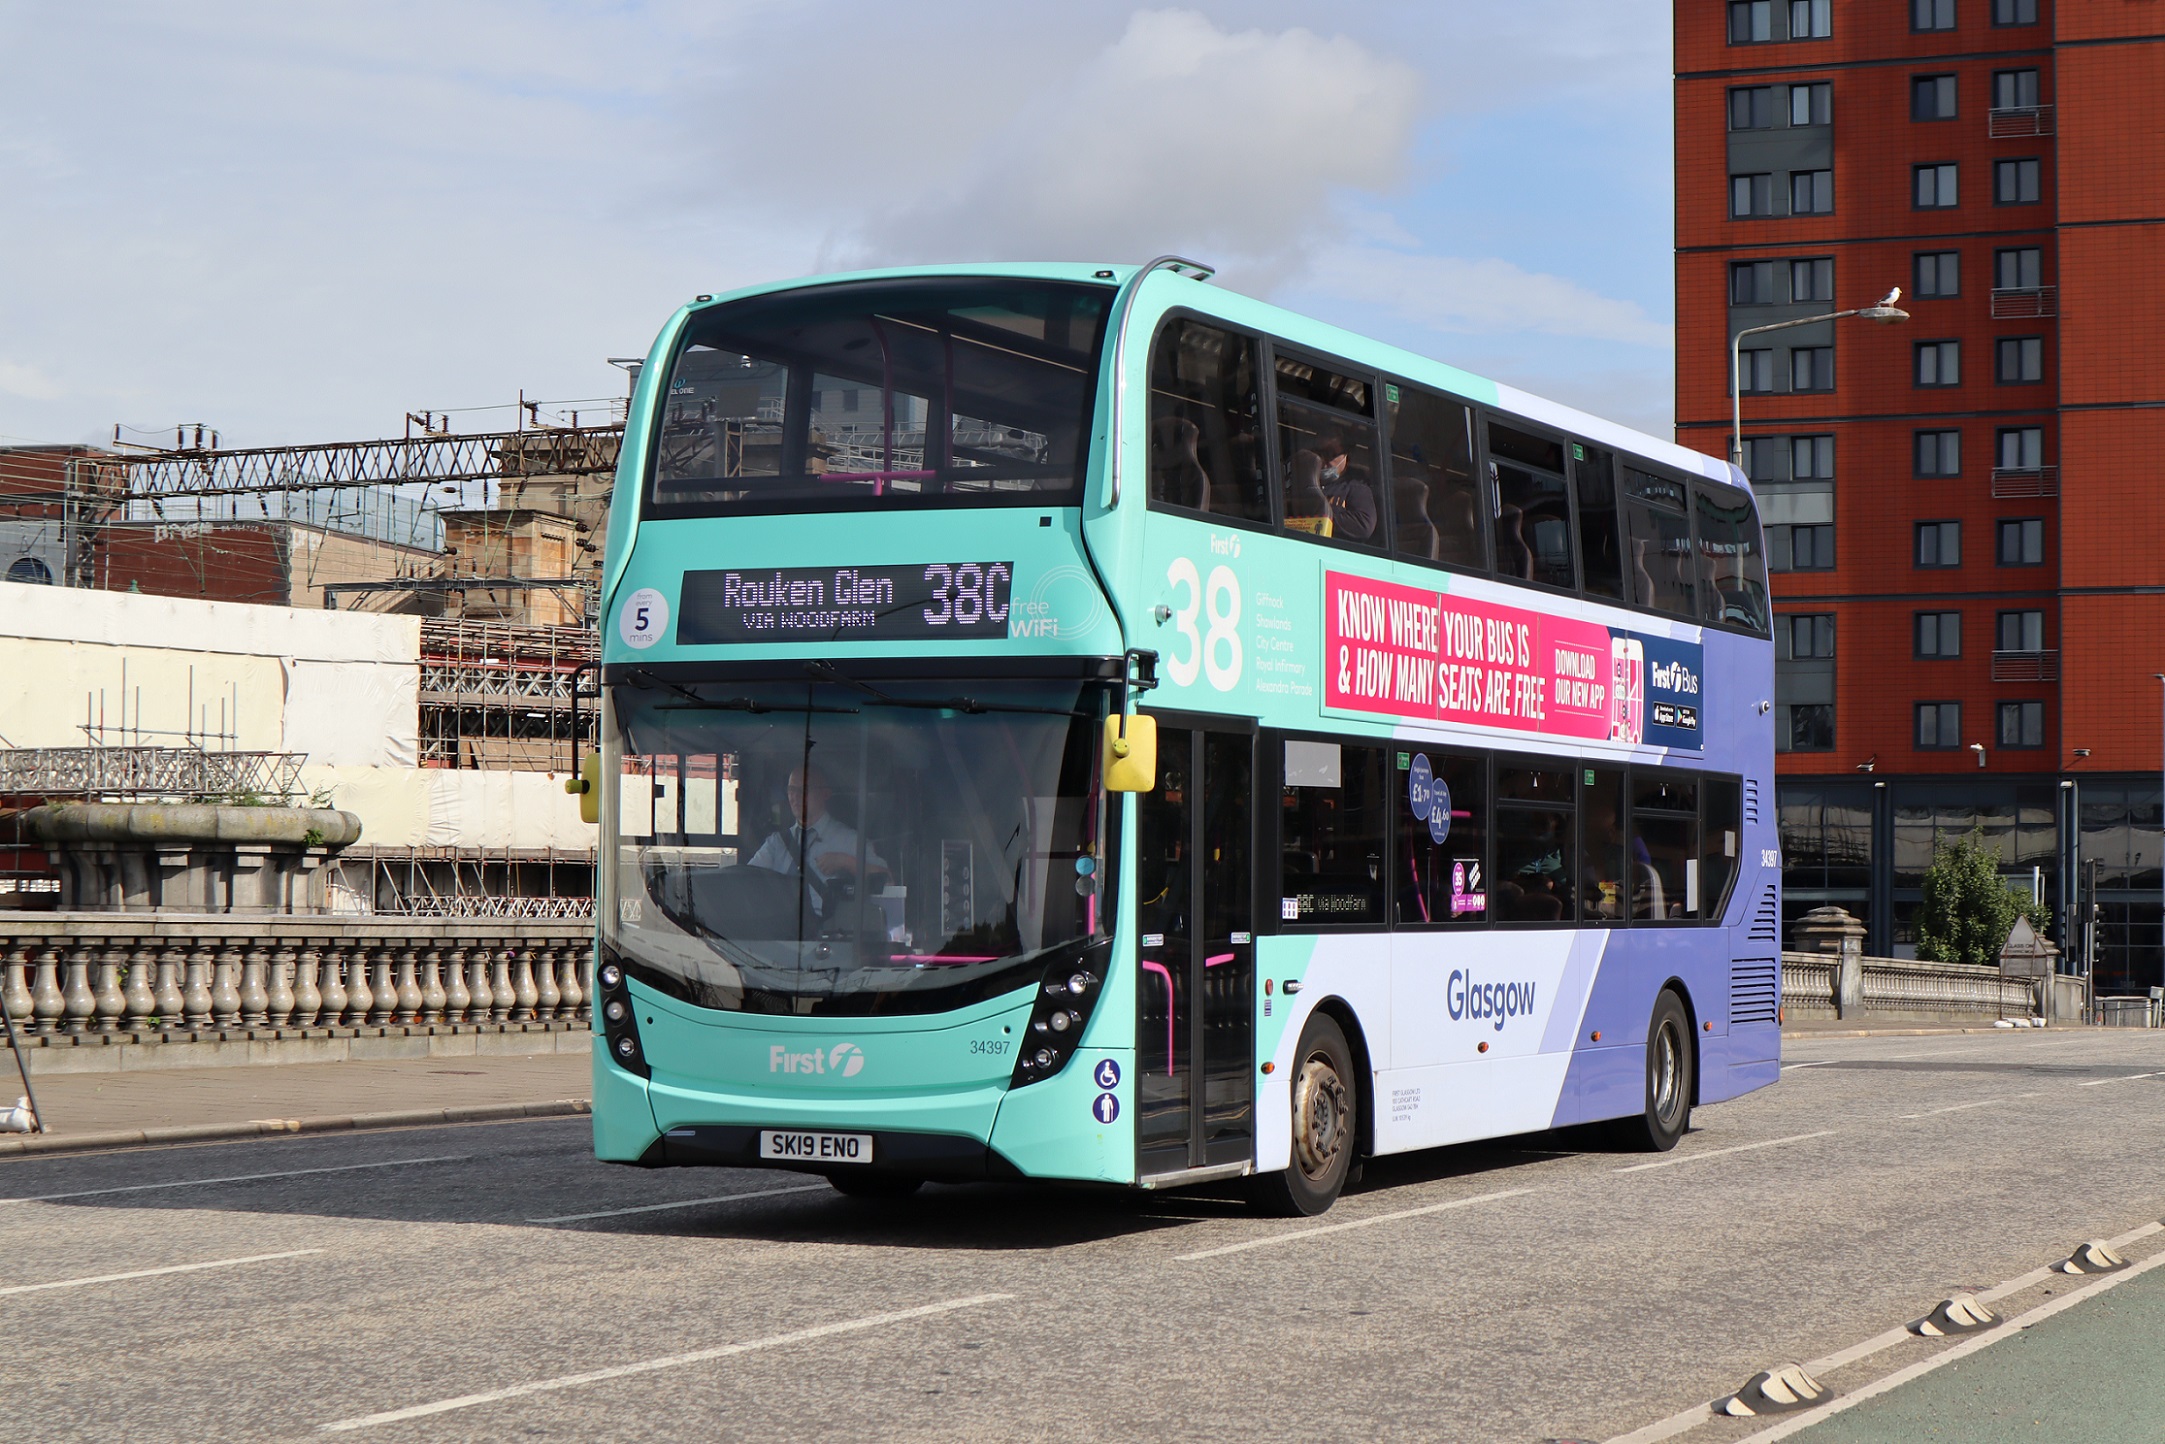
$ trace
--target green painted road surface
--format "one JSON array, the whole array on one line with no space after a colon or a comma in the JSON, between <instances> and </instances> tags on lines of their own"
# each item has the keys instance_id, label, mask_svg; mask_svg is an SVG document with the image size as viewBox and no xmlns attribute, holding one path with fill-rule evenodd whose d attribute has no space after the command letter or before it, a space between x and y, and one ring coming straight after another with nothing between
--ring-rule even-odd
<instances>
[{"instance_id":1,"label":"green painted road surface","mask_svg":"<svg viewBox=\"0 0 2165 1444\"><path fill-rule=\"evenodd\" d=\"M1915 1441L1948 1440L1971 1444L2038 1444L2042 1441L2079 1441L2083 1444L2158 1444L2165 1432L2165 1267L2147 1272L1981 1350L1796 1434L1797 1444L1911 1444Z\"/></svg>"}]
</instances>

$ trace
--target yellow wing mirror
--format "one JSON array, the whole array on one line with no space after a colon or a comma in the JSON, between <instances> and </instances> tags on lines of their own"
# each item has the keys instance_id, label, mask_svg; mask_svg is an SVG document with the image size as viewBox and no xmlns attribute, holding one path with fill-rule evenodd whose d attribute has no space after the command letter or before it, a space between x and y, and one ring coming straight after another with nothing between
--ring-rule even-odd
<instances>
[{"instance_id":1,"label":"yellow wing mirror","mask_svg":"<svg viewBox=\"0 0 2165 1444\"><path fill-rule=\"evenodd\" d=\"M1103 771L1107 790L1114 792L1148 792L1154 790L1156 777L1157 730L1155 717L1139 714L1113 714L1104 720Z\"/></svg>"},{"instance_id":2,"label":"yellow wing mirror","mask_svg":"<svg viewBox=\"0 0 2165 1444\"><path fill-rule=\"evenodd\" d=\"M582 823L598 825L600 814L601 770L602 758L598 752L588 754L582 761L579 776L567 779L564 784L565 792L579 797L579 810Z\"/></svg>"}]
</instances>

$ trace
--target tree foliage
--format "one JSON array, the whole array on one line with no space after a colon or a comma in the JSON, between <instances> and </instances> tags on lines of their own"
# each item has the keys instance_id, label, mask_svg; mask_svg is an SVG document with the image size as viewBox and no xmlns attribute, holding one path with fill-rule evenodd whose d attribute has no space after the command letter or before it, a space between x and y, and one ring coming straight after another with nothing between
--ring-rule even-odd
<instances>
[{"instance_id":1,"label":"tree foliage","mask_svg":"<svg viewBox=\"0 0 2165 1444\"><path fill-rule=\"evenodd\" d=\"M2050 910L2013 890L1999 874L1997 857L1978 829L1967 836L1936 841L1933 862L1922 880L1922 903L1917 917L1918 955L1921 959L1994 966L2017 918L2026 915L2041 938L2046 934Z\"/></svg>"}]
</instances>

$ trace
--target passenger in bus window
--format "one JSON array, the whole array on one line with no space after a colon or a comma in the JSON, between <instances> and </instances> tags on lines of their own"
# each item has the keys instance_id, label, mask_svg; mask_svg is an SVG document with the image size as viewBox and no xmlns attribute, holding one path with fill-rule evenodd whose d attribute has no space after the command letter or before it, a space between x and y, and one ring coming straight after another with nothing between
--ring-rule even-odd
<instances>
[{"instance_id":1,"label":"passenger in bus window","mask_svg":"<svg viewBox=\"0 0 2165 1444\"><path fill-rule=\"evenodd\" d=\"M815 912L822 911L831 889L845 895L857 882L859 835L856 829L832 817L828 810L832 790L816 768L791 771L785 789L795 824L772 831L749 860L749 865L789 876L804 874L809 884L805 892ZM887 864L868 846L865 851L865 871L875 875L887 873Z\"/></svg>"},{"instance_id":2,"label":"passenger in bus window","mask_svg":"<svg viewBox=\"0 0 2165 1444\"><path fill-rule=\"evenodd\" d=\"M1342 436L1330 435L1323 438L1318 449L1322 462L1321 486L1329 504L1333 535L1351 540L1366 540L1374 536L1377 523L1377 510L1373 487L1349 458L1347 444Z\"/></svg>"},{"instance_id":3,"label":"passenger in bus window","mask_svg":"<svg viewBox=\"0 0 2165 1444\"><path fill-rule=\"evenodd\" d=\"M1506 921L1556 921L1566 918L1572 909L1566 859L1567 816L1558 812L1500 809L1498 817L1499 843L1499 914Z\"/></svg>"},{"instance_id":4,"label":"passenger in bus window","mask_svg":"<svg viewBox=\"0 0 2165 1444\"><path fill-rule=\"evenodd\" d=\"M1158 454L1152 469L1154 498L1168 503L1196 510L1209 510L1210 481L1199 455L1200 428L1186 417L1166 417L1158 435Z\"/></svg>"}]
</instances>

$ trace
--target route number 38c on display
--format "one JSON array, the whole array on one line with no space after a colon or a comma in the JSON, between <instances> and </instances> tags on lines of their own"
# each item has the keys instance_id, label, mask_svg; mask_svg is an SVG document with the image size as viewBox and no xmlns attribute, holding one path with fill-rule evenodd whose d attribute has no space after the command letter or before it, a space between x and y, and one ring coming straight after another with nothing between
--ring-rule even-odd
<instances>
[{"instance_id":1,"label":"route number 38c on display","mask_svg":"<svg viewBox=\"0 0 2165 1444\"><path fill-rule=\"evenodd\" d=\"M1165 575L1172 597L1168 622L1175 630L1175 645L1167 651L1163 664L1172 682L1182 687L1193 686L1202 675L1216 691L1229 692L1240 683L1244 657L1238 626L1243 606L1240 580L1229 566L1218 564L1204 578L1195 560L1184 556L1173 559Z\"/></svg>"}]
</instances>

